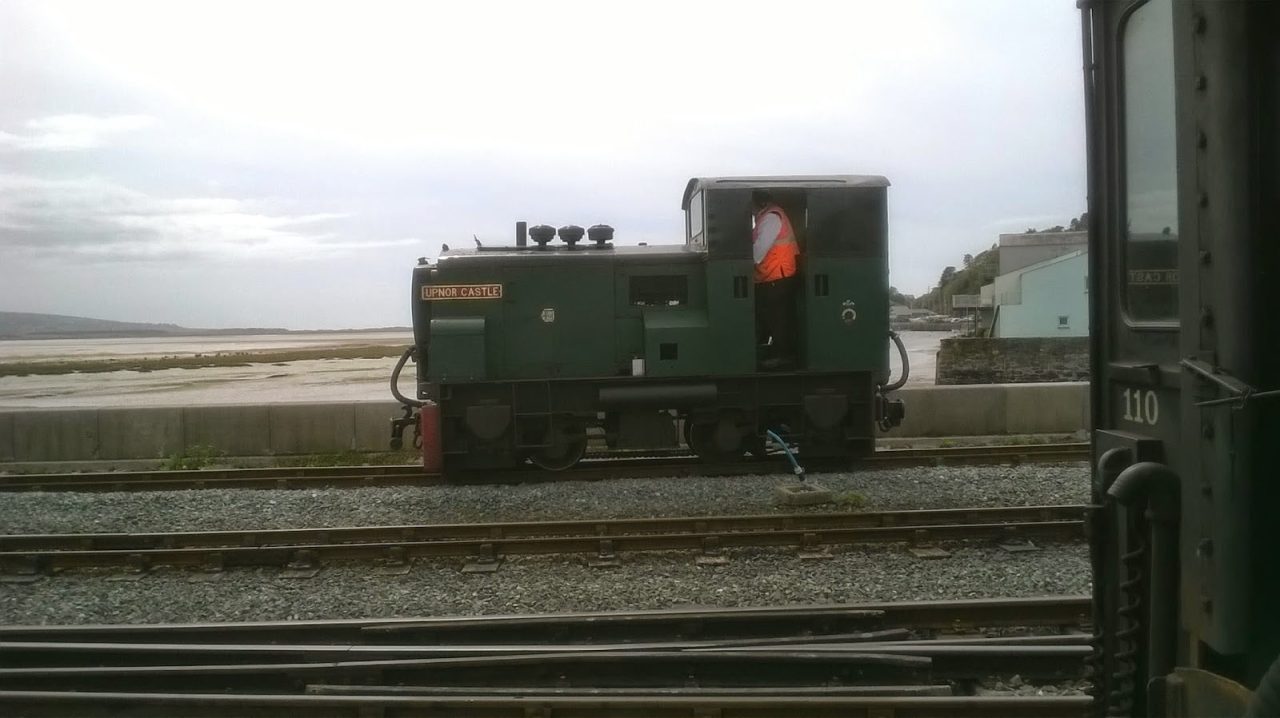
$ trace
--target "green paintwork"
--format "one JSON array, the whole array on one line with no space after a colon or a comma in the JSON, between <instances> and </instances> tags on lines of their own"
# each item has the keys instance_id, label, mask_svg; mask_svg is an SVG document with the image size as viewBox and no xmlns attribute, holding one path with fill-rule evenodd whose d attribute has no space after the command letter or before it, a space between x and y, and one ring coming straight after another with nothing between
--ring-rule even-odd
<instances>
[{"instance_id":1,"label":"green paintwork","mask_svg":"<svg viewBox=\"0 0 1280 718\"><path fill-rule=\"evenodd\" d=\"M681 342L706 342L705 259L676 247L652 247L594 254L581 250L533 256L530 252L487 255L484 262L446 263L433 274L420 269L415 292L422 281L437 285L502 284L502 299L430 301L433 325L443 317L483 317L487 353L479 354L450 334L430 336L426 377L431 382L446 383L467 380L457 366L483 355L487 380L601 377L629 375L633 358L647 358L646 344L655 346L653 337L646 337L646 314L664 341L670 341L673 331ZM687 293L681 306L638 306L631 303L631 282L636 278L678 276L683 276ZM698 367L699 371L712 369L705 349L680 349L679 367ZM696 311L702 327L697 332L673 329L662 317ZM676 371L675 365L668 365L668 375Z\"/></svg>"},{"instance_id":2,"label":"green paintwork","mask_svg":"<svg viewBox=\"0 0 1280 718\"><path fill-rule=\"evenodd\" d=\"M716 369L711 374L740 375L756 372L756 346L754 308L754 296L752 289L754 266L750 259L718 259L707 262L708 312L710 319L710 334L716 358ZM747 288L747 297L736 297L734 290L735 278Z\"/></svg>"},{"instance_id":3,"label":"green paintwork","mask_svg":"<svg viewBox=\"0 0 1280 718\"><path fill-rule=\"evenodd\" d=\"M805 264L801 304L805 368L816 370L830 370L875 368L878 377L883 378L887 372L888 352L887 336L888 292L886 272L883 259L841 258L818 257L809 259ZM826 296L818 296L817 278L820 274L826 276ZM850 312L854 313L852 321L846 321Z\"/></svg>"},{"instance_id":4,"label":"green paintwork","mask_svg":"<svg viewBox=\"0 0 1280 718\"><path fill-rule=\"evenodd\" d=\"M685 195L685 209L706 215L685 225L701 230L682 245L570 249L558 242L546 247L464 249L446 252L434 267L423 265L415 269L415 327L421 353L429 358L420 377L431 383L631 376L633 359L644 359L647 377L730 377L756 374L755 298L751 241L750 189L756 186L772 190L792 218L803 247L797 313L802 353L800 371L869 372L880 382L888 375L887 231L885 226L887 181L880 177L837 176L789 178L712 178L692 181ZM422 285L502 285L502 298L423 301ZM815 280L823 274L825 295ZM706 201L689 201L700 191Z\"/></svg>"},{"instance_id":5,"label":"green paintwork","mask_svg":"<svg viewBox=\"0 0 1280 718\"><path fill-rule=\"evenodd\" d=\"M503 355L496 378L526 378L600 376L614 374L615 322L611 304L604 299L612 295L614 278L609 271L573 271L567 266L563 269L555 267L505 267L501 273L505 290L500 328L490 333L490 340L503 347Z\"/></svg>"},{"instance_id":6,"label":"green paintwork","mask_svg":"<svg viewBox=\"0 0 1280 718\"><path fill-rule=\"evenodd\" d=\"M434 345L442 349L431 356L432 371L444 381L452 382L481 380L485 379L486 361L485 350L486 340L484 317L441 317L432 319L431 328Z\"/></svg>"},{"instance_id":7,"label":"green paintwork","mask_svg":"<svg viewBox=\"0 0 1280 718\"><path fill-rule=\"evenodd\" d=\"M708 319L706 311L702 309L667 307L645 308L643 315L644 335L644 356L646 360L646 375L651 376L695 376L708 374L718 369L708 328Z\"/></svg>"},{"instance_id":8,"label":"green paintwork","mask_svg":"<svg viewBox=\"0 0 1280 718\"><path fill-rule=\"evenodd\" d=\"M674 266L670 263L655 262L642 264L620 263L615 270L614 298L615 326L615 363L625 373L629 373L632 359L650 356L646 350L646 315L694 309L702 312L704 331L706 323L705 312L705 263L701 262ZM684 276L687 283L688 303L678 307L648 307L631 304L631 282L637 277L674 276Z\"/></svg>"}]
</instances>

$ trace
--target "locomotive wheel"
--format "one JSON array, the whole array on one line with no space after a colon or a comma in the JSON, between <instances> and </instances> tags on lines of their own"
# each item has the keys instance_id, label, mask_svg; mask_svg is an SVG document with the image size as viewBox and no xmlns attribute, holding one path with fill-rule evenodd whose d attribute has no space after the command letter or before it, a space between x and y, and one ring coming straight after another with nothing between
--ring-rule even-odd
<instances>
[{"instance_id":1,"label":"locomotive wheel","mask_svg":"<svg viewBox=\"0 0 1280 718\"><path fill-rule=\"evenodd\" d=\"M530 461L538 467L548 471L562 471L574 467L585 455L588 441L584 427L578 424L552 425L548 438L548 446L535 449L529 456Z\"/></svg>"},{"instance_id":2,"label":"locomotive wheel","mask_svg":"<svg viewBox=\"0 0 1280 718\"><path fill-rule=\"evenodd\" d=\"M732 416L722 416L715 420L686 423L685 432L686 442L698 457L708 463L739 461L748 450L748 437Z\"/></svg>"}]
</instances>

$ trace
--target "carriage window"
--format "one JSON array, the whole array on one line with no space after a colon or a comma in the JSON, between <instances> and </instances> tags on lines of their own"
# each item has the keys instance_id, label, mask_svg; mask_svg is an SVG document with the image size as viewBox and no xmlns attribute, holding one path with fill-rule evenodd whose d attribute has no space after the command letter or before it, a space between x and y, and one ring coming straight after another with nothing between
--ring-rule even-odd
<instances>
[{"instance_id":1,"label":"carriage window","mask_svg":"<svg viewBox=\"0 0 1280 718\"><path fill-rule=\"evenodd\" d=\"M1135 321L1166 321L1178 318L1177 212L1172 0L1149 0L1130 15L1125 27L1123 40L1126 201L1125 252L1125 294L1128 316Z\"/></svg>"}]
</instances>

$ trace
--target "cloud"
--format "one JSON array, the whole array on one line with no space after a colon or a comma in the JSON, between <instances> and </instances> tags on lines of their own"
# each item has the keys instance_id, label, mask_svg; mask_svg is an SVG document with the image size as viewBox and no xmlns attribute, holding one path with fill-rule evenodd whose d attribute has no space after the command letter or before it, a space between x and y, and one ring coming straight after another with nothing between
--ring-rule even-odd
<instances>
[{"instance_id":1,"label":"cloud","mask_svg":"<svg viewBox=\"0 0 1280 718\"><path fill-rule=\"evenodd\" d=\"M158 124L156 118L146 115L122 115L100 116L77 114L63 114L29 120L24 125L26 132L20 135L0 130L0 149L43 151L66 151L90 149L103 146L111 136L148 129Z\"/></svg>"},{"instance_id":2,"label":"cloud","mask_svg":"<svg viewBox=\"0 0 1280 718\"><path fill-rule=\"evenodd\" d=\"M159 198L102 179L50 180L18 175L0 175L0 252L13 251L29 255L97 261L119 261L247 258L311 258L330 257L373 247L413 244L414 239L366 240L348 238L337 232L336 224L348 216L341 213L287 213L269 203L217 197Z\"/></svg>"}]
</instances>

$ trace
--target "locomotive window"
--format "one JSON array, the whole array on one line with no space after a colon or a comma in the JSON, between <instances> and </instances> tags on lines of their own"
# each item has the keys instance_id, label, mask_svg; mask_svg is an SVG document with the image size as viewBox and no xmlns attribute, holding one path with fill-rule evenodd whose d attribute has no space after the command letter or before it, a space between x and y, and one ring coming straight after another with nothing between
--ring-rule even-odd
<instances>
[{"instance_id":1,"label":"locomotive window","mask_svg":"<svg viewBox=\"0 0 1280 718\"><path fill-rule=\"evenodd\" d=\"M688 304L688 278L684 275L656 275L654 276L632 276L629 281L629 303L634 306L676 306Z\"/></svg>"},{"instance_id":2,"label":"locomotive window","mask_svg":"<svg viewBox=\"0 0 1280 718\"><path fill-rule=\"evenodd\" d=\"M884 192L817 189L810 192L806 209L808 242L803 251L816 256L854 256L875 257L884 256Z\"/></svg>"},{"instance_id":3,"label":"locomotive window","mask_svg":"<svg viewBox=\"0 0 1280 718\"><path fill-rule=\"evenodd\" d=\"M1177 212L1172 0L1149 0L1130 15L1123 31L1123 62L1126 211L1124 238L1125 301L1129 318L1143 323L1176 320L1178 312L1177 289L1178 277L1177 254L1178 226Z\"/></svg>"},{"instance_id":4,"label":"locomotive window","mask_svg":"<svg viewBox=\"0 0 1280 718\"><path fill-rule=\"evenodd\" d=\"M688 230L689 244L695 248L702 248L704 240L703 234L704 224L703 192L699 191L691 197L688 213Z\"/></svg>"}]
</instances>

